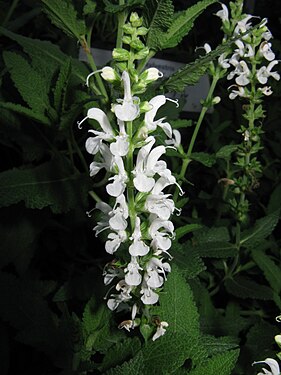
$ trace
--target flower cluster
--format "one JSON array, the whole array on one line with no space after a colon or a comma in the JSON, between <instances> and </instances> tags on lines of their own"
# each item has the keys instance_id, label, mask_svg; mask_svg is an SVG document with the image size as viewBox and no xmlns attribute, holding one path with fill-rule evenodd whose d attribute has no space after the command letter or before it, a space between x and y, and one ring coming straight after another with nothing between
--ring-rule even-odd
<instances>
[{"instance_id":1,"label":"flower cluster","mask_svg":"<svg viewBox=\"0 0 281 375\"><path fill-rule=\"evenodd\" d=\"M168 324L149 315L150 307L158 302L161 289L171 268L168 262L171 257L169 252L174 234L174 227L170 217L177 210L170 194L164 192L167 187L175 185L181 190L165 161L160 159L166 152L167 147L174 147L180 143L180 133L173 133L171 126L164 118L156 119L157 112L168 100L174 101L162 95L157 95L147 102L142 102L135 94L134 86L139 90L163 75L155 68L149 68L138 76L124 69L120 77L116 70L110 67L106 67L100 70L102 78L110 82L119 82L123 93L123 98L117 98L110 108L114 114L114 119L110 121L105 112L98 108L89 109L86 116L79 124L88 119L94 120L99 124L100 130L89 130L90 136L86 142L86 150L95 157L90 166L90 176L96 176L102 168L111 175L105 189L113 205L101 201L96 204L96 209L100 210L102 216L94 228L96 235L107 230L105 246L106 252L115 256L114 260L105 266L103 275L106 286L112 284L107 302L108 307L112 310L131 311L131 319L123 321L118 327L128 330L138 325L149 324L157 328L152 338L156 339L165 333ZM153 133L161 129L168 143L158 144ZM126 31L133 32L127 25ZM141 318L136 318L137 314L141 314Z\"/></svg>"}]
</instances>

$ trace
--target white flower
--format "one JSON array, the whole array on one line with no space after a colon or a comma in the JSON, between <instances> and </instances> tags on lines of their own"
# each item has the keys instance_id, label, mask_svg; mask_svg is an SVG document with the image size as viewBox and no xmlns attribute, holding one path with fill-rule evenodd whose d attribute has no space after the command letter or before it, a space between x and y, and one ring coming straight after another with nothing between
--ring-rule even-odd
<instances>
[{"instance_id":1,"label":"white flower","mask_svg":"<svg viewBox=\"0 0 281 375\"><path fill-rule=\"evenodd\" d=\"M167 198L171 195L169 194L165 194L162 193L158 194L149 194L147 198L145 203L145 207L147 211L156 215L162 220L168 220L173 212L175 208L174 200Z\"/></svg>"},{"instance_id":2,"label":"white flower","mask_svg":"<svg viewBox=\"0 0 281 375\"><path fill-rule=\"evenodd\" d=\"M262 42L259 48L259 52L261 56L263 56L266 60L271 61L275 59L275 55L271 48L271 43L270 43L266 41Z\"/></svg>"},{"instance_id":3,"label":"white flower","mask_svg":"<svg viewBox=\"0 0 281 375\"><path fill-rule=\"evenodd\" d=\"M151 152L150 150L152 145L150 141L149 144L142 147L139 152L137 157L136 166L133 172L135 176L133 180L135 188L141 192L149 192L155 186L154 174L163 172L167 169L165 161L157 161L166 151L166 149L163 145L155 147Z\"/></svg>"},{"instance_id":4,"label":"white flower","mask_svg":"<svg viewBox=\"0 0 281 375\"><path fill-rule=\"evenodd\" d=\"M154 341L165 334L166 330L167 327L169 326L167 322L163 321L161 322L159 323L161 324L158 324L156 332L153 336L152 339Z\"/></svg>"},{"instance_id":5,"label":"white flower","mask_svg":"<svg viewBox=\"0 0 281 375\"><path fill-rule=\"evenodd\" d=\"M109 216L111 217L108 222L111 229L117 231L121 230L125 230L127 227L128 209L128 207L124 194L121 194L121 195L117 197L115 205L112 211L109 212Z\"/></svg>"},{"instance_id":6,"label":"white flower","mask_svg":"<svg viewBox=\"0 0 281 375\"><path fill-rule=\"evenodd\" d=\"M247 16L243 19L239 21L238 21L237 25L234 30L234 34L242 34L246 32L246 31L250 29L251 25L252 24L247 22L254 16L250 15L245 15Z\"/></svg>"},{"instance_id":7,"label":"white flower","mask_svg":"<svg viewBox=\"0 0 281 375\"><path fill-rule=\"evenodd\" d=\"M245 86L250 83L249 77L250 75L250 71L245 61L240 61L236 69L236 73L238 76L235 80L236 84L240 86Z\"/></svg>"},{"instance_id":8,"label":"white flower","mask_svg":"<svg viewBox=\"0 0 281 375\"><path fill-rule=\"evenodd\" d=\"M222 9L216 13L214 14L217 16L224 22L226 21L229 22L229 12L227 6L225 4L221 3Z\"/></svg>"},{"instance_id":9,"label":"white flower","mask_svg":"<svg viewBox=\"0 0 281 375\"><path fill-rule=\"evenodd\" d=\"M104 279L104 283L105 285L109 285L113 280L115 277L119 277L122 274L120 269L113 268L109 268L109 269L103 272Z\"/></svg>"},{"instance_id":10,"label":"white flower","mask_svg":"<svg viewBox=\"0 0 281 375\"><path fill-rule=\"evenodd\" d=\"M110 144L110 150L114 156L126 156L129 150L129 145L128 136L126 135L120 135L115 137L116 142L114 142Z\"/></svg>"},{"instance_id":11,"label":"white flower","mask_svg":"<svg viewBox=\"0 0 281 375\"><path fill-rule=\"evenodd\" d=\"M157 80L158 79L163 77L163 73L158 70L157 68L153 67L147 69L140 75L139 79L145 81L145 83L150 83Z\"/></svg>"},{"instance_id":12,"label":"white flower","mask_svg":"<svg viewBox=\"0 0 281 375\"><path fill-rule=\"evenodd\" d=\"M160 259L153 257L149 260L149 261L146 266L146 277L147 275L146 281L148 286L154 289L157 288L161 287L164 281L164 278L166 281L166 277L165 272L171 272L171 268L168 262L163 263ZM162 274L163 276L159 275Z\"/></svg>"},{"instance_id":13,"label":"white flower","mask_svg":"<svg viewBox=\"0 0 281 375\"><path fill-rule=\"evenodd\" d=\"M103 214L102 220L97 222L97 225L92 229L96 231L95 236L96 234L96 236L104 230L109 228L109 211L110 213L112 209L111 206L104 202L97 202L95 208L100 210Z\"/></svg>"},{"instance_id":14,"label":"white flower","mask_svg":"<svg viewBox=\"0 0 281 375\"><path fill-rule=\"evenodd\" d=\"M151 106L151 110L145 113L144 122L148 132L151 132L156 130L157 126L161 127L167 136L170 138L172 137L172 130L171 125L167 122L162 122L166 119L165 118L161 118L157 120L154 120L154 119L159 108L165 104L167 100L170 101L178 103L175 101L169 98L167 98L163 95L157 95L149 101L149 105Z\"/></svg>"},{"instance_id":15,"label":"white flower","mask_svg":"<svg viewBox=\"0 0 281 375\"><path fill-rule=\"evenodd\" d=\"M97 161L92 162L89 167L90 171L90 176L92 177L96 175L102 168L104 168L108 171L112 171L114 164L115 159L110 150L108 146L104 144L100 144L100 154L101 162L97 162Z\"/></svg>"},{"instance_id":16,"label":"white flower","mask_svg":"<svg viewBox=\"0 0 281 375\"><path fill-rule=\"evenodd\" d=\"M118 231L118 234L111 232L113 233L109 233L108 238L108 239L105 244L105 250L110 254L112 254L120 247L121 243L126 241L127 239L127 235L125 231L120 231L122 230Z\"/></svg>"},{"instance_id":17,"label":"white flower","mask_svg":"<svg viewBox=\"0 0 281 375\"><path fill-rule=\"evenodd\" d=\"M139 270L143 270L142 269L138 263L136 257L132 256L131 259L131 261L124 270L125 274L125 281L128 285L135 286L140 285L142 280L142 277L140 273L139 274Z\"/></svg>"},{"instance_id":18,"label":"white flower","mask_svg":"<svg viewBox=\"0 0 281 375\"><path fill-rule=\"evenodd\" d=\"M123 160L120 156L116 156L115 159L115 163L118 169L118 174L117 174L113 177L109 178L109 181L113 179L113 182L107 185L106 188L107 192L110 196L117 197L122 194L124 193L126 187L126 183L128 179L127 173L125 169Z\"/></svg>"},{"instance_id":19,"label":"white flower","mask_svg":"<svg viewBox=\"0 0 281 375\"><path fill-rule=\"evenodd\" d=\"M210 44L207 43L206 42L202 48L205 50L206 54L210 53L212 49L211 48Z\"/></svg>"},{"instance_id":20,"label":"white flower","mask_svg":"<svg viewBox=\"0 0 281 375\"><path fill-rule=\"evenodd\" d=\"M231 86L227 88L229 89L233 88L232 89L231 93L229 94L229 98L232 100L236 98L237 96L241 97L245 97L245 91L244 87L235 85L231 85Z\"/></svg>"},{"instance_id":21,"label":"white flower","mask_svg":"<svg viewBox=\"0 0 281 375\"><path fill-rule=\"evenodd\" d=\"M270 367L270 371L264 368L263 369L262 368L263 372L260 372L256 375L280 375L280 370L279 365L277 361L271 358L267 358L266 360L262 361L255 362L251 365L260 364L266 364Z\"/></svg>"},{"instance_id":22,"label":"white flower","mask_svg":"<svg viewBox=\"0 0 281 375\"><path fill-rule=\"evenodd\" d=\"M170 139L165 141L165 144L172 146L176 148L178 148L181 144L181 134L177 129L173 129L172 134L173 132L173 138Z\"/></svg>"},{"instance_id":23,"label":"white flower","mask_svg":"<svg viewBox=\"0 0 281 375\"><path fill-rule=\"evenodd\" d=\"M274 92L272 91L270 86L265 86L261 88L258 88L258 90L262 92L264 95L269 96Z\"/></svg>"},{"instance_id":24,"label":"white flower","mask_svg":"<svg viewBox=\"0 0 281 375\"><path fill-rule=\"evenodd\" d=\"M113 109L117 118L122 121L133 121L139 116L140 110L138 102L139 102L139 98L136 97L132 97L131 93L130 78L128 72L124 71L122 75L122 79L124 83L124 99L119 100L117 100L123 104L120 104L114 105Z\"/></svg>"},{"instance_id":25,"label":"white flower","mask_svg":"<svg viewBox=\"0 0 281 375\"><path fill-rule=\"evenodd\" d=\"M101 75L104 80L111 82L113 82L121 78L117 76L117 74L113 68L109 66L104 66L106 67L103 67L101 71L102 71Z\"/></svg>"},{"instance_id":26,"label":"white flower","mask_svg":"<svg viewBox=\"0 0 281 375\"><path fill-rule=\"evenodd\" d=\"M136 217L135 222L135 226L134 231L131 237L132 240L133 238L133 242L130 246L129 249L129 253L133 256L143 256L149 253L149 246L144 243L141 239L142 236L140 226L140 218L138 217Z\"/></svg>"},{"instance_id":27,"label":"white flower","mask_svg":"<svg viewBox=\"0 0 281 375\"><path fill-rule=\"evenodd\" d=\"M111 297L114 297L109 299L108 298L107 305L111 311L115 310L118 307L120 303L125 302L126 302L132 298L132 297L130 294L132 287L127 284L126 284L125 280L120 280L116 286L116 290L121 292L119 293L121 294L112 294Z\"/></svg>"},{"instance_id":28,"label":"white flower","mask_svg":"<svg viewBox=\"0 0 281 375\"><path fill-rule=\"evenodd\" d=\"M167 220L162 220L158 218L155 218L150 225L149 229L149 233L151 237L152 241L151 240L151 245L155 250L159 250L166 251L171 247L171 240L169 236L168 231L172 236L174 233L174 227L172 222ZM160 231L160 229L163 229L167 231L167 232Z\"/></svg>"},{"instance_id":29,"label":"white flower","mask_svg":"<svg viewBox=\"0 0 281 375\"><path fill-rule=\"evenodd\" d=\"M229 60L230 59L226 58L227 54L225 53L223 53L223 54L219 56L218 61L219 65L224 69L228 69L230 67Z\"/></svg>"},{"instance_id":30,"label":"white flower","mask_svg":"<svg viewBox=\"0 0 281 375\"><path fill-rule=\"evenodd\" d=\"M143 284L142 282L142 287L140 292L142 295L141 299L144 304L147 305L152 305L158 302L159 298L159 295L155 292L148 286L144 276Z\"/></svg>"},{"instance_id":31,"label":"white flower","mask_svg":"<svg viewBox=\"0 0 281 375\"><path fill-rule=\"evenodd\" d=\"M101 109L97 108L90 108L87 113L87 116L79 122L78 123L78 127L81 128L81 124L88 119L93 119L97 121L105 134L112 135L113 137L113 130L107 117L105 113Z\"/></svg>"},{"instance_id":32,"label":"white flower","mask_svg":"<svg viewBox=\"0 0 281 375\"><path fill-rule=\"evenodd\" d=\"M271 72L271 69L280 62L276 61L278 60L274 60L269 63L267 67L263 66L257 71L256 76L258 80L261 84L266 84L269 77L273 77L274 79L279 80L280 78L280 77L279 73L275 72Z\"/></svg>"}]
</instances>

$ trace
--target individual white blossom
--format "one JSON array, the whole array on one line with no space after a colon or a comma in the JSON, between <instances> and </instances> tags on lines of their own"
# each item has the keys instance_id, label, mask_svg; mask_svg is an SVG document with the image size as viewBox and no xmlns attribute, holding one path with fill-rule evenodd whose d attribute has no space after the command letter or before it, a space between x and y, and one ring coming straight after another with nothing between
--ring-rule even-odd
<instances>
[{"instance_id":1,"label":"individual white blossom","mask_svg":"<svg viewBox=\"0 0 281 375\"><path fill-rule=\"evenodd\" d=\"M220 10L216 13L214 14L217 16L220 18L221 18L222 22L227 22L225 21L229 22L229 12L227 6L225 4L221 3L222 9Z\"/></svg>"},{"instance_id":2,"label":"individual white blossom","mask_svg":"<svg viewBox=\"0 0 281 375\"><path fill-rule=\"evenodd\" d=\"M126 284L125 280L122 280L118 282L116 286L116 290L120 293L118 294L112 294L109 296L114 298L109 298L107 302L107 307L108 305L109 309L113 311L114 310L123 302L127 302L132 298L131 294L130 294L132 290L132 286L130 286L127 284Z\"/></svg>"},{"instance_id":3,"label":"individual white blossom","mask_svg":"<svg viewBox=\"0 0 281 375\"><path fill-rule=\"evenodd\" d=\"M149 276L145 275L144 276L140 293L141 293L141 301L146 305L152 305L158 302L159 298L159 294L155 292L154 292L152 288L148 286L147 281L146 281L148 277Z\"/></svg>"},{"instance_id":4,"label":"individual white blossom","mask_svg":"<svg viewBox=\"0 0 281 375\"><path fill-rule=\"evenodd\" d=\"M275 59L275 55L271 48L272 44L267 41L263 41L260 46L259 49L259 54L265 58L266 60L271 61Z\"/></svg>"},{"instance_id":5,"label":"individual white blossom","mask_svg":"<svg viewBox=\"0 0 281 375\"><path fill-rule=\"evenodd\" d=\"M118 197L120 195L124 193L128 179L127 173L125 169L124 164L122 157L116 155L115 160L115 165L117 166L118 172L114 177L109 178L109 181L114 181L112 182L106 186L106 190L109 195L114 197Z\"/></svg>"},{"instance_id":6,"label":"individual white blossom","mask_svg":"<svg viewBox=\"0 0 281 375\"><path fill-rule=\"evenodd\" d=\"M138 263L137 258L137 257L132 256L130 261L127 266L124 270L125 274L125 281L128 285L132 286L136 286L141 284L142 279L142 275L138 272L142 269Z\"/></svg>"},{"instance_id":7,"label":"individual white blossom","mask_svg":"<svg viewBox=\"0 0 281 375\"><path fill-rule=\"evenodd\" d=\"M117 251L121 244L127 240L127 235L126 231L122 230L124 231L118 231L118 233L114 233L114 232L108 234L108 239L105 244L105 250L110 254L112 254Z\"/></svg>"},{"instance_id":8,"label":"individual white blossom","mask_svg":"<svg viewBox=\"0 0 281 375\"><path fill-rule=\"evenodd\" d=\"M257 71L256 76L258 80L261 84L266 84L268 80L269 77L273 77L274 79L279 81L280 80L280 76L278 72L273 72L271 71L273 67L279 63L277 60L274 60L269 63L267 67L263 66Z\"/></svg>"},{"instance_id":9,"label":"individual white blossom","mask_svg":"<svg viewBox=\"0 0 281 375\"><path fill-rule=\"evenodd\" d=\"M254 363L251 365L261 364L265 364L269 366L270 370L270 372L268 369L264 368L261 370L264 372L260 372L256 375L280 375L280 369L279 365L277 361L271 358L268 358L263 361L252 362Z\"/></svg>"},{"instance_id":10,"label":"individual white blossom","mask_svg":"<svg viewBox=\"0 0 281 375\"><path fill-rule=\"evenodd\" d=\"M147 255L150 249L148 245L142 240L142 237L140 225L140 218L137 216L135 220L135 226L134 231L130 239L134 240L133 241L131 245L129 247L129 253L133 256L142 256Z\"/></svg>"},{"instance_id":11,"label":"individual white blossom","mask_svg":"<svg viewBox=\"0 0 281 375\"><path fill-rule=\"evenodd\" d=\"M166 328L170 325L167 322L163 321L158 324L157 329L155 333L152 338L153 342L154 341L165 334L166 330Z\"/></svg>"}]
</instances>

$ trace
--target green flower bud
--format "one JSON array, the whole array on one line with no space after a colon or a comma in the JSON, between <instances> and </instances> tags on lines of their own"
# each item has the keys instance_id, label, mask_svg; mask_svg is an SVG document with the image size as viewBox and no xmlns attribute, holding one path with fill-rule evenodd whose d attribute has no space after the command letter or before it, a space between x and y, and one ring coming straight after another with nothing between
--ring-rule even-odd
<instances>
[{"instance_id":1,"label":"green flower bud","mask_svg":"<svg viewBox=\"0 0 281 375\"><path fill-rule=\"evenodd\" d=\"M130 46L130 44L132 40L133 39L129 36L123 36L122 40L124 44L129 44Z\"/></svg>"},{"instance_id":2,"label":"green flower bud","mask_svg":"<svg viewBox=\"0 0 281 375\"><path fill-rule=\"evenodd\" d=\"M113 68L108 66L105 66L102 70L102 71L101 75L103 79L107 81L112 83L118 81L120 81L120 77L119 76Z\"/></svg>"},{"instance_id":3,"label":"green flower bud","mask_svg":"<svg viewBox=\"0 0 281 375\"><path fill-rule=\"evenodd\" d=\"M134 57L136 60L140 60L146 58L148 56L149 52L149 48L147 47L144 48L135 54Z\"/></svg>"},{"instance_id":4,"label":"green flower bud","mask_svg":"<svg viewBox=\"0 0 281 375\"><path fill-rule=\"evenodd\" d=\"M130 21L134 27L138 27L142 25L142 18L140 18L136 12L132 12L130 16Z\"/></svg>"},{"instance_id":5,"label":"green flower bud","mask_svg":"<svg viewBox=\"0 0 281 375\"><path fill-rule=\"evenodd\" d=\"M129 60L130 56L130 52L122 48L114 48L112 54L113 59L117 60L118 61L125 61Z\"/></svg>"},{"instance_id":6,"label":"green flower bud","mask_svg":"<svg viewBox=\"0 0 281 375\"><path fill-rule=\"evenodd\" d=\"M137 50L141 50L146 47L144 45L139 38L135 38L131 41L130 46L133 48Z\"/></svg>"},{"instance_id":7,"label":"green flower bud","mask_svg":"<svg viewBox=\"0 0 281 375\"><path fill-rule=\"evenodd\" d=\"M123 29L126 34L130 34L130 35L134 34L135 30L134 26L133 28L129 23L126 23L123 27Z\"/></svg>"},{"instance_id":8,"label":"green flower bud","mask_svg":"<svg viewBox=\"0 0 281 375\"><path fill-rule=\"evenodd\" d=\"M274 339L275 339L275 341L281 349L281 333L280 335L276 335Z\"/></svg>"},{"instance_id":9,"label":"green flower bud","mask_svg":"<svg viewBox=\"0 0 281 375\"><path fill-rule=\"evenodd\" d=\"M137 35L146 35L147 34L149 30L147 28L143 27L139 27L137 30Z\"/></svg>"}]
</instances>

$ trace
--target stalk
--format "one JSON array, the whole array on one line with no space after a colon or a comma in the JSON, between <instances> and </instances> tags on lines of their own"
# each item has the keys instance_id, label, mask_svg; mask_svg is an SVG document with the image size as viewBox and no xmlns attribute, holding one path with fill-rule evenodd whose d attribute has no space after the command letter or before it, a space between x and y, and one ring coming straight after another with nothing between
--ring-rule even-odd
<instances>
[{"instance_id":1,"label":"stalk","mask_svg":"<svg viewBox=\"0 0 281 375\"><path fill-rule=\"evenodd\" d=\"M125 23L127 15L125 11L123 11L118 14L118 28L117 33L116 48L122 48L123 29L123 27ZM125 0L119 0L119 4L120 6L125 4Z\"/></svg>"}]
</instances>

